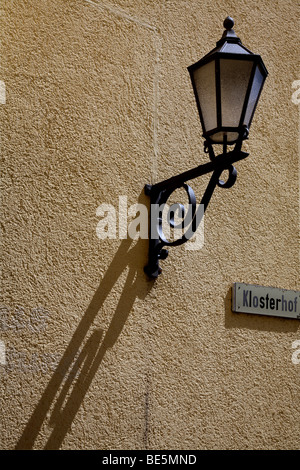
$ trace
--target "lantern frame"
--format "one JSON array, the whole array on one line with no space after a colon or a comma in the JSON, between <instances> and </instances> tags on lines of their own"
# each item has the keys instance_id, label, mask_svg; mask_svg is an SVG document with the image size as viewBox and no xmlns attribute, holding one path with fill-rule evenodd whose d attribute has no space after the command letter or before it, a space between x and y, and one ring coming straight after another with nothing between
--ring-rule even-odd
<instances>
[{"instance_id":1,"label":"lantern frame","mask_svg":"<svg viewBox=\"0 0 300 470\"><path fill-rule=\"evenodd\" d=\"M233 133L237 134L235 139L225 142L228 144L236 143L242 134L244 139L248 137L248 134L254 115L268 72L260 55L253 53L241 43L241 41L236 35L232 27L234 23L231 17L227 17L223 24L226 28L220 41L217 42L217 47L210 52L205 56L194 64L188 67L200 119L203 131L203 137L211 144L223 144L225 140L215 141L212 137L218 133ZM239 122L237 126L224 126L222 122L222 108L221 77L221 60L242 61L246 61L252 63L251 71L249 77L248 83L244 98L243 105L239 117ZM216 111L216 127L208 130L205 122L205 118L201 104L195 78L195 72L210 62L215 62L215 91L216 101L215 105ZM249 120L246 124L244 120L250 105L249 100L254 83L255 73L259 69L262 79ZM235 44L235 49L240 52L225 52L229 48L227 44ZM242 133L243 126L247 128L247 132Z\"/></svg>"}]
</instances>

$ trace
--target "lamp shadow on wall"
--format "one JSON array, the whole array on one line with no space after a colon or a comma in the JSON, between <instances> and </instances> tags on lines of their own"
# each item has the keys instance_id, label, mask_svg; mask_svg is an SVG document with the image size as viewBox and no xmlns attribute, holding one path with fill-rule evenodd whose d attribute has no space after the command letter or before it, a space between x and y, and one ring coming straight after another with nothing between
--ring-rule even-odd
<instances>
[{"instance_id":1,"label":"lamp shadow on wall","mask_svg":"<svg viewBox=\"0 0 300 470\"><path fill-rule=\"evenodd\" d=\"M15 449L19 450L33 449L35 442L45 422L53 428L44 449L52 450L59 449L81 405L95 375L99 368L107 350L113 346L120 334L131 310L136 298L145 298L153 286L153 281L149 281L142 271L143 267L141 264L145 258L147 240L138 240L131 249L132 239L128 238L122 241L113 259L78 326L55 371L41 397L18 442ZM96 316L114 285L124 270L130 268L111 322L105 334L103 330L97 330L91 333L88 339L89 330Z\"/></svg>"},{"instance_id":2,"label":"lamp shadow on wall","mask_svg":"<svg viewBox=\"0 0 300 470\"><path fill-rule=\"evenodd\" d=\"M228 290L228 291L224 301L225 311L225 328L241 328L251 330L262 331L283 332L281 333L290 332L297 332L299 326L299 322L297 320L278 317L260 315L244 313L236 313L232 311L232 286Z\"/></svg>"}]
</instances>

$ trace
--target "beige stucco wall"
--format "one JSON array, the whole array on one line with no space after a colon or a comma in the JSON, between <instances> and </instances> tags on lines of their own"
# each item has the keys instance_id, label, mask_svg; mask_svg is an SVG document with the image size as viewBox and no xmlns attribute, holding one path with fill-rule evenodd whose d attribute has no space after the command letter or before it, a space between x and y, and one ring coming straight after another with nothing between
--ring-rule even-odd
<instances>
[{"instance_id":1,"label":"beige stucco wall","mask_svg":"<svg viewBox=\"0 0 300 470\"><path fill-rule=\"evenodd\" d=\"M293 341L300 340L299 321L231 313L231 285L237 281L299 290L298 212L299 108L292 100L293 82L298 80L298 12L295 0L158 1L142 0L2 0L2 65L0 78L5 84L6 98L0 106L1 117L2 191L2 255L1 344L1 448L70 449L294 449L300 447L299 384L300 364L292 363ZM263 56L269 75L244 149L250 152L249 158L237 164L238 181L230 190L217 189L205 217L205 243L201 250L171 249L168 259L162 262L163 274L156 282L147 280L142 270L147 260L147 240L98 239L96 208L107 202L118 208L119 196L126 196L128 205L150 202L143 193L144 183L155 182L207 161L198 116L187 67L213 48L223 32L222 22L227 15L234 16L236 32L246 46ZM199 201L208 178L201 178L192 185Z\"/></svg>"}]
</instances>

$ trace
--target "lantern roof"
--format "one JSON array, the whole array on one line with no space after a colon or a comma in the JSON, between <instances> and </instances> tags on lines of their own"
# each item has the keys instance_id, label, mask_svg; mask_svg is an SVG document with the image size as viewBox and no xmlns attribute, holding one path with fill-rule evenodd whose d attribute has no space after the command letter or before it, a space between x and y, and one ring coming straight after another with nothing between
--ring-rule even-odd
<instances>
[{"instance_id":1,"label":"lantern roof","mask_svg":"<svg viewBox=\"0 0 300 470\"><path fill-rule=\"evenodd\" d=\"M234 24L234 21L229 15L224 21L223 25L225 29L221 38L216 44L216 47L203 57L197 62L189 67L188 69L196 68L208 62L217 56L225 58L225 57L232 58L237 58L242 55L245 60L247 55L249 60L254 60L260 63L266 75L268 74L267 70L260 56L250 51L247 47L243 45L240 39L236 34L233 28Z\"/></svg>"}]
</instances>

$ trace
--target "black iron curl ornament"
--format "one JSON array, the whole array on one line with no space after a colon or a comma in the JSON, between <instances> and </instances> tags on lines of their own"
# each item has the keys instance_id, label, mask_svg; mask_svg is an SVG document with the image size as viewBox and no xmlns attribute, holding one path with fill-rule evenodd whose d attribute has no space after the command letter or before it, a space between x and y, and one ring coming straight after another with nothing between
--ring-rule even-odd
<instances>
[{"instance_id":1,"label":"black iron curl ornament","mask_svg":"<svg viewBox=\"0 0 300 470\"><path fill-rule=\"evenodd\" d=\"M150 277L156 279L162 270L158 262L167 258L169 251L163 247L172 247L181 245L189 241L200 225L203 215L208 205L216 186L223 188L231 188L235 183L237 176L237 170L232 164L247 157L249 154L241 151L241 143L244 135L247 134L247 129L242 129L241 138L236 144L234 150L227 152L226 145L221 155L215 156L212 145L206 142L205 146L208 150L210 161L193 169L154 185L145 185L145 194L150 196L150 229L149 252L149 261L145 269L146 274ZM182 228L186 227L186 232L179 238L173 241L169 241L163 232L163 210L167 202L174 190L182 188L186 191L188 198L188 212L186 215L184 208L181 204L173 204L169 209L166 217L169 224L172 228ZM212 172L212 175L198 207L197 207L195 194L191 187L185 182ZM176 208L179 216L182 216L182 222L176 225L174 219ZM224 170L228 170L228 177L226 181L221 180L220 177Z\"/></svg>"},{"instance_id":2,"label":"black iron curl ornament","mask_svg":"<svg viewBox=\"0 0 300 470\"><path fill-rule=\"evenodd\" d=\"M146 195L150 196L150 225L149 258L145 271L150 278L157 278L162 271L159 262L168 256L168 250L164 247L172 247L181 245L187 242L196 231L201 221L216 187L225 188L231 188L236 181L237 173L233 163L245 158L249 155L241 150L243 140L248 139L249 130L265 79L268 73L260 56L251 52L243 45L233 30L234 21L228 16L224 22L225 31L214 49L199 61L188 68L192 83L204 136L204 152L208 154L210 161L197 167L153 185L146 184L145 189ZM167 202L174 191L182 187L187 194L189 204L187 214L181 204L173 204L168 211L166 217L167 223L173 228L181 228L184 233L177 239L170 241L163 232L163 213ZM197 207L195 194L187 181L212 172L211 177L198 207ZM221 154L216 155L213 148L214 144L223 146L223 150ZM227 169L229 177L224 181L220 179L221 175ZM182 221L175 224L175 212ZM234 149L228 152L228 145L234 145Z\"/></svg>"}]
</instances>

